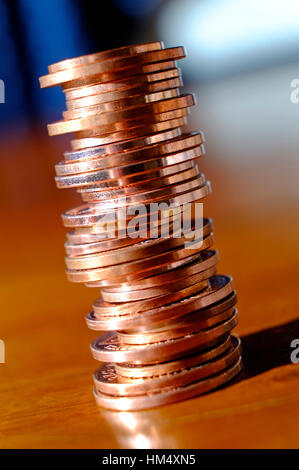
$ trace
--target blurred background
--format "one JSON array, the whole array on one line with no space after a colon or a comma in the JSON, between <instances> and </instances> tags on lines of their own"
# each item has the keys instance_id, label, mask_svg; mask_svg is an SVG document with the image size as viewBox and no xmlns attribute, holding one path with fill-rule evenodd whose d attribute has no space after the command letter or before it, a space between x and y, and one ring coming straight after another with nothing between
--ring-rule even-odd
<instances>
[{"instance_id":1,"label":"blurred background","mask_svg":"<svg viewBox=\"0 0 299 470\"><path fill-rule=\"evenodd\" d=\"M68 283L64 271L64 231L60 218L60 212L78 203L75 191L57 191L54 180L54 163L61 159L71 137L47 137L46 124L60 119L65 106L64 97L59 87L40 90L37 77L47 74L47 66L62 59L130 44L161 40L169 47L184 45L189 56L180 63L186 90L194 93L198 103L190 118L190 129L205 131L207 155L202 159L202 170L211 181L213 191L205 212L214 218L216 244L221 256L220 270L233 275L239 296L240 334L246 334L298 317L298 220L299 198L298 186L299 110L299 33L299 0L111 0L104 2L69 0L0 0L0 78L5 84L5 102L0 104L0 179L2 264L1 283L1 301L4 313L1 321L0 336L7 342L7 379L13 378L19 369L20 338L23 337L22 350L30 367L23 372L27 377L43 371L45 366L81 365L89 381L94 365L88 351L89 340L83 318L96 294L92 289ZM44 334L38 353L44 364L37 362L37 337ZM58 357L53 348L53 335L57 348L64 351Z\"/></svg>"}]
</instances>

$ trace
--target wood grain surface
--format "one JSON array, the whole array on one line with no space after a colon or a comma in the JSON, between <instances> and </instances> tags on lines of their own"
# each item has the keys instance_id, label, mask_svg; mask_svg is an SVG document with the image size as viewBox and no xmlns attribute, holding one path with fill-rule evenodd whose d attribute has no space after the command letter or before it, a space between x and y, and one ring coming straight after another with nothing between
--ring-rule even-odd
<instances>
[{"instance_id":1,"label":"wood grain surface","mask_svg":"<svg viewBox=\"0 0 299 470\"><path fill-rule=\"evenodd\" d=\"M60 218L62 210L77 204L75 192L55 189L53 164L60 159L65 140L52 141L39 131L32 135L14 135L2 141L0 153L1 185L1 307L0 338L5 341L6 363L0 365L0 448L258 448L299 448L299 365L290 364L291 340L299 337L298 236L298 197L288 193L287 186L277 191L277 178L285 163L278 158L269 178L268 163L256 162L243 171L241 162L226 162L209 155L203 160L202 169L212 182L213 192L204 213L213 217L215 228L215 245L221 256L219 271L233 275L238 293L239 321L237 332L242 338L245 370L241 381L204 396L149 411L115 413L97 408L92 395L92 373L96 365L89 352L89 344L95 333L87 331L84 318L97 294L96 290L69 283L64 273L64 249L65 233Z\"/></svg>"}]
</instances>

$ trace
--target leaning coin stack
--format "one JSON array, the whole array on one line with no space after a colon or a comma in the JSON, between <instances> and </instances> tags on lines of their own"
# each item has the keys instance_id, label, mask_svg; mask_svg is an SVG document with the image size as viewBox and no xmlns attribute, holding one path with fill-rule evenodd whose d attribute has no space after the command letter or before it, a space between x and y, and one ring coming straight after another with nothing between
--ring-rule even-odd
<instances>
[{"instance_id":1,"label":"leaning coin stack","mask_svg":"<svg viewBox=\"0 0 299 470\"><path fill-rule=\"evenodd\" d=\"M76 188L83 200L83 205L62 213L63 224L72 230L67 234L66 251L67 276L71 282L80 282L100 290L100 294L86 320L90 329L107 332L94 340L90 347L94 358L104 364L94 374L96 401L103 407L119 410L137 410L165 404L199 395L219 387L237 376L241 369L241 351L239 339L230 335L237 322L236 295L230 276L215 274L219 255L213 248L213 229L211 220L203 217L198 208L210 191L210 184L199 170L198 162L204 152L202 133L188 133L185 128L188 109L195 103L192 94L180 94L181 73L175 62L186 55L183 47L164 49L163 43L155 42L97 53L66 60L49 66L49 74L40 78L41 88L61 84L66 97L66 110L63 114L64 120L48 125L49 135L74 133L71 149L64 154L64 160L56 165L56 183L59 188ZM181 221L188 219L187 228L181 229Z\"/></svg>"}]
</instances>

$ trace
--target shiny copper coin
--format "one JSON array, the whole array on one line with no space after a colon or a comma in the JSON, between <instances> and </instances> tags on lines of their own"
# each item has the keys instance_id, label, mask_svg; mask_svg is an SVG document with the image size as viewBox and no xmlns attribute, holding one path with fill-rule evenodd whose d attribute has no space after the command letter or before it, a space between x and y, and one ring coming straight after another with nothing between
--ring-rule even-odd
<instances>
[{"instance_id":1,"label":"shiny copper coin","mask_svg":"<svg viewBox=\"0 0 299 470\"><path fill-rule=\"evenodd\" d=\"M138 231L138 236L136 237L134 231L125 232L122 234L117 234L117 236L113 238L106 238L103 233L86 234L76 233L76 231L72 231L67 234L68 241L65 244L65 248L67 256L77 256L108 251L121 248L128 245L132 245L147 240L150 236L147 226L142 230ZM164 234L164 224L158 226L157 235L158 233L158 238L162 238ZM169 229L170 237L173 232L173 223L171 223Z\"/></svg>"},{"instance_id":2,"label":"shiny copper coin","mask_svg":"<svg viewBox=\"0 0 299 470\"><path fill-rule=\"evenodd\" d=\"M127 57L110 59L102 62L98 62L60 71L43 76L39 78L41 88L49 87L83 78L90 76L124 69L128 69L135 66L170 60L176 60L185 57L185 53L184 48L180 47L170 48L162 50L152 51L142 53Z\"/></svg>"},{"instance_id":3,"label":"shiny copper coin","mask_svg":"<svg viewBox=\"0 0 299 470\"><path fill-rule=\"evenodd\" d=\"M195 256L196 258L186 265L170 270L170 272L164 273L154 276L150 276L140 281L134 281L127 283L123 283L115 286L105 287L104 289L106 293L128 294L132 291L145 290L157 287L159 288L173 283L182 278L192 276L203 271L205 271L215 266L219 262L218 252L214 250L207 250ZM207 223L210 223L210 230L213 231L211 219L205 219L204 226L204 231Z\"/></svg>"},{"instance_id":4,"label":"shiny copper coin","mask_svg":"<svg viewBox=\"0 0 299 470\"><path fill-rule=\"evenodd\" d=\"M80 186L77 191L81 194L82 202L102 202L108 209L127 206L134 204L142 204L146 205L152 202L161 202L170 196L174 196L183 193L185 187L191 188L201 187L205 182L205 176L199 172L199 168L196 160L189 165L188 160L184 163L185 170L176 172L167 176L160 176L156 178L142 179L138 183L132 176L133 182L127 185L118 187L114 186L108 186L109 180L106 187L101 187L98 183L86 186ZM145 177L151 176L152 172L141 175ZM182 168L180 163L177 167L175 168Z\"/></svg>"},{"instance_id":5,"label":"shiny copper coin","mask_svg":"<svg viewBox=\"0 0 299 470\"><path fill-rule=\"evenodd\" d=\"M66 266L70 269L88 269L103 266L110 266L127 262L132 260L151 257L163 252L171 250L179 246L185 245L190 241L191 237L197 242L203 241L203 229L199 228L185 233L181 236L177 236L175 231L170 238L154 238L143 241L127 247L121 248L106 252L96 252L89 254L70 256L65 257ZM180 229L178 235L180 235L181 230Z\"/></svg>"},{"instance_id":6,"label":"shiny copper coin","mask_svg":"<svg viewBox=\"0 0 299 470\"><path fill-rule=\"evenodd\" d=\"M109 409L121 411L130 411L151 408L168 404L187 399L206 393L212 390L216 389L235 378L242 370L241 357L235 364L224 371L202 380L193 383L189 385L181 386L177 386L153 393L149 392L143 395L137 396L136 395L123 397L115 395L110 395L94 390L94 393L97 404L102 407Z\"/></svg>"},{"instance_id":7,"label":"shiny copper coin","mask_svg":"<svg viewBox=\"0 0 299 470\"><path fill-rule=\"evenodd\" d=\"M185 204L182 209L174 207L171 211L163 211L163 207L160 212L153 212L148 221L145 217L137 227L133 218L125 222L116 220L105 224L95 224L91 226L83 227L78 227L69 233L73 241L72 244L80 244L100 242L105 240L114 244L117 249L117 240L120 240L120 245L123 243L122 240L128 238L134 239L136 243L142 239L155 238L169 238L175 229L184 225L185 216L187 215L190 227L194 227L196 220L202 219L193 210L193 202L189 205ZM118 208L121 213L125 208ZM132 209L135 210L135 205ZM100 247L105 245L98 245Z\"/></svg>"},{"instance_id":8,"label":"shiny copper coin","mask_svg":"<svg viewBox=\"0 0 299 470\"><path fill-rule=\"evenodd\" d=\"M126 345L141 345L145 346L152 343L157 343L161 341L168 341L187 336L199 331L212 327L229 319L236 312L233 308L217 315L202 319L199 312L197 312L197 317L193 316L196 319L191 323L185 320L185 316L178 321L169 326L167 329L163 328L136 333L127 333L118 331L117 333L120 343Z\"/></svg>"},{"instance_id":9,"label":"shiny copper coin","mask_svg":"<svg viewBox=\"0 0 299 470\"><path fill-rule=\"evenodd\" d=\"M93 115L76 119L49 124L48 129L49 135L57 135L72 132L76 132L98 126L106 125L118 121L134 119L151 114L161 113L182 108L187 108L194 105L194 97L190 94L189 94L142 105L137 107L119 111L107 112L100 115Z\"/></svg>"},{"instance_id":10,"label":"shiny copper coin","mask_svg":"<svg viewBox=\"0 0 299 470\"><path fill-rule=\"evenodd\" d=\"M114 365L116 374L123 380L128 381L134 381L138 379L162 376L203 364L204 363L214 359L227 351L231 346L231 335L224 337L219 341L218 338L209 348L189 356L185 356L179 359L173 361L159 362L155 364L146 365L142 365L130 363L120 363Z\"/></svg>"},{"instance_id":11,"label":"shiny copper coin","mask_svg":"<svg viewBox=\"0 0 299 470\"><path fill-rule=\"evenodd\" d=\"M186 125L186 118L179 118L167 121L157 122L140 126L135 127L126 129L118 132L113 132L105 134L101 134L100 129L98 133L93 137L89 137L83 138L79 135L77 135L78 138L71 140L71 146L73 150L77 150L95 146L104 145L141 136L145 136L151 133L158 132L175 128L181 128Z\"/></svg>"},{"instance_id":12,"label":"shiny copper coin","mask_svg":"<svg viewBox=\"0 0 299 470\"><path fill-rule=\"evenodd\" d=\"M176 248L171 250L145 259L137 260L100 268L94 268L82 270L67 270L67 277L72 282L88 282L101 280L111 284L114 277L117 284L123 275L129 280L130 278L139 279L146 276L148 271L151 270L155 273L155 269L158 268L158 272L163 272L163 266L168 269L167 265L193 255L193 254L211 247L213 243L213 237L212 234L206 237L202 240L197 241L182 247Z\"/></svg>"},{"instance_id":13,"label":"shiny copper coin","mask_svg":"<svg viewBox=\"0 0 299 470\"><path fill-rule=\"evenodd\" d=\"M148 392L159 392L170 387L185 386L214 375L230 367L240 359L241 353L240 341L232 337L232 343L229 349L222 355L203 364L196 365L187 369L184 369L157 377L153 377L136 379L132 381L128 381L122 377L117 375L116 369L114 364L105 364L95 372L94 377L95 386L98 391L109 395L126 396L143 395Z\"/></svg>"},{"instance_id":14,"label":"shiny copper coin","mask_svg":"<svg viewBox=\"0 0 299 470\"><path fill-rule=\"evenodd\" d=\"M167 90L177 89L183 86L182 78L178 77L167 80L163 80L151 83L144 83L141 85L122 89L118 91L115 91L92 95L85 97L66 101L67 110L72 110L92 107L93 106L97 106L103 103L114 101L119 101L121 108L125 104L123 100L127 100L132 97L132 104L136 102L136 97L144 96L143 102L157 101L156 97L150 98L144 98L149 95L164 92ZM68 115L64 116L68 119Z\"/></svg>"},{"instance_id":15,"label":"shiny copper coin","mask_svg":"<svg viewBox=\"0 0 299 470\"><path fill-rule=\"evenodd\" d=\"M149 160L135 164L124 166L111 168L94 172L89 172L67 176L57 176L55 179L57 187L60 188L76 187L84 185L92 185L87 193L92 191L94 184L98 184L105 181L110 182L109 186L114 187L119 187L118 183L122 183L126 186L126 180L128 180L127 186L133 181L135 176L141 179L142 177L146 180L151 179L150 175L154 169L157 178L163 176L163 172L167 174L172 174L187 170L191 168L194 170L197 160L201 155L201 149L197 149L189 152L184 152L186 156L185 161L182 155L180 157L177 164L172 164L171 159L169 165L166 157L161 159ZM156 173L158 168L161 173ZM100 190L100 185L96 187ZM199 174L198 170L195 174ZM145 176L149 174L149 178Z\"/></svg>"},{"instance_id":16,"label":"shiny copper coin","mask_svg":"<svg viewBox=\"0 0 299 470\"><path fill-rule=\"evenodd\" d=\"M138 231L138 239L135 235L134 231L128 231L123 238L119 238L109 239L101 238L102 234L98 239L92 238L88 243L88 237L83 238L83 243L79 243L76 241L80 240L81 235L77 236L73 233L69 233L68 236L69 241L65 243L66 254L71 257L105 252L107 251L114 250L112 254L119 255L116 250L128 245L133 245L135 249L140 250L140 243L144 242L148 239L150 234L148 232L147 227L143 230ZM167 232L165 229L164 224L160 225L157 230L157 239L161 241L163 237L168 239L175 236L177 232L177 228L175 225L176 218L172 220L167 228ZM204 219L203 224L203 236L204 236L211 232L211 223L209 219ZM73 239L75 243L70 242ZM145 240L137 240L142 238ZM194 230L194 225L191 226Z\"/></svg>"},{"instance_id":17,"label":"shiny copper coin","mask_svg":"<svg viewBox=\"0 0 299 470\"><path fill-rule=\"evenodd\" d=\"M187 287L195 283L200 282L216 274L216 266L214 266L205 271L199 273L192 276L187 277L183 279L178 279L162 286L153 288L136 290L132 290L128 292L110 292L104 288L101 291L101 295L104 301L105 302L118 303L134 301L147 299L158 296L162 295L166 295L177 290Z\"/></svg>"},{"instance_id":18,"label":"shiny copper coin","mask_svg":"<svg viewBox=\"0 0 299 470\"><path fill-rule=\"evenodd\" d=\"M182 137L181 129L174 129L158 133L147 136L129 140L118 143L108 144L104 146L100 146L93 148L78 151L68 152L64 153L65 160L69 162L76 161L85 161L91 158L97 158L100 156L109 156L113 154L118 154L124 152L140 151L144 147L156 145L160 143L169 143L172 139L176 139Z\"/></svg>"},{"instance_id":19,"label":"shiny copper coin","mask_svg":"<svg viewBox=\"0 0 299 470\"><path fill-rule=\"evenodd\" d=\"M96 224L100 224L104 216L107 223L110 219L108 214L111 214L111 221L118 219L119 224L121 219L122 220L126 221L130 219L126 213L124 217L122 214L115 214L115 211L103 212L100 203L89 203L67 211L62 214L62 218L63 222L66 227L72 227ZM197 201L207 196L210 192L210 185L208 181L204 185L199 188L174 197L164 201L168 204L168 209L163 210L165 213L170 212L177 206L186 204L190 202ZM139 216L139 223L142 223L143 219L148 220L148 214L143 216L145 217ZM144 207L148 209L146 205Z\"/></svg>"},{"instance_id":20,"label":"shiny copper coin","mask_svg":"<svg viewBox=\"0 0 299 470\"><path fill-rule=\"evenodd\" d=\"M98 319L106 316L113 317L124 315L134 314L154 309L171 304L185 298L188 298L203 290L203 287L210 287L210 285L198 281L196 284L192 284L187 287L180 288L178 285L178 289L169 293L148 299L138 300L131 302L116 303L106 302L101 298L96 300L93 305L93 313ZM204 291L209 294L209 288Z\"/></svg>"},{"instance_id":21,"label":"shiny copper coin","mask_svg":"<svg viewBox=\"0 0 299 470\"><path fill-rule=\"evenodd\" d=\"M135 211L142 211L143 215L143 208L149 206L149 210L153 213L157 211L160 204L163 210L163 202L195 190L198 190L206 185L206 181L204 175L200 174L197 164L193 165L192 163L186 163L173 166L178 167L181 165L187 169L169 176L170 184L159 190L151 190L140 193L126 194L113 193L113 189L110 193L110 198L106 197L99 200L96 198L100 191L93 191L83 192L83 201L93 203L98 205L97 211L112 211L121 208L127 207L128 215L135 214ZM148 182L153 178L149 179L153 172L147 172L136 176L141 178L149 178L144 181ZM173 170L173 168L166 167L165 170ZM169 208L165 206L166 211ZM133 182L135 181L132 175Z\"/></svg>"},{"instance_id":22,"label":"shiny copper coin","mask_svg":"<svg viewBox=\"0 0 299 470\"><path fill-rule=\"evenodd\" d=\"M133 362L137 364L143 364L174 359L179 358L182 354L187 355L193 352L201 350L205 348L213 341L217 338L221 337L231 331L237 325L237 314L235 313L226 321L210 328L176 339L167 341L162 341L158 343L151 343L147 345L129 345L121 344L116 333L113 332L105 334L93 341L91 345L91 351L94 358L101 362L112 362L116 363L129 362Z\"/></svg>"},{"instance_id":23,"label":"shiny copper coin","mask_svg":"<svg viewBox=\"0 0 299 470\"><path fill-rule=\"evenodd\" d=\"M157 275L187 264L196 259L197 255L195 252L195 254L175 261L171 261L164 264L153 267L149 270L144 271L140 271L119 276L113 278L97 280L90 281L86 281L85 284L88 287L93 287L114 286L121 282L127 282L131 280L141 280L148 277L152 275Z\"/></svg>"},{"instance_id":24,"label":"shiny copper coin","mask_svg":"<svg viewBox=\"0 0 299 470\"><path fill-rule=\"evenodd\" d=\"M175 67L167 70L144 74L139 74L134 77L120 79L120 80L109 81L104 83L99 83L83 86L65 91L65 97L67 102L70 101L87 97L100 94L116 92L132 88L143 86L147 84L163 81L181 78L181 70Z\"/></svg>"},{"instance_id":25,"label":"shiny copper coin","mask_svg":"<svg viewBox=\"0 0 299 470\"><path fill-rule=\"evenodd\" d=\"M137 313L146 311L150 309L157 308L196 294L203 291L208 292L209 282L198 282L189 286L169 293L148 299L131 302L115 303L106 302L101 298L95 301L93 305L93 311L96 317L102 318L103 317L112 317Z\"/></svg>"},{"instance_id":26,"label":"shiny copper coin","mask_svg":"<svg viewBox=\"0 0 299 470\"><path fill-rule=\"evenodd\" d=\"M180 93L178 87L173 89L169 89L148 94L134 96L121 99L113 101L104 101L98 104L93 103L89 106L71 109L63 112L63 117L66 121L69 120L81 118L93 115L100 115L104 113L108 113L113 112L134 108L149 103L153 103L158 102L162 100L178 97ZM95 101L95 98L89 98L89 101Z\"/></svg>"},{"instance_id":27,"label":"shiny copper coin","mask_svg":"<svg viewBox=\"0 0 299 470\"><path fill-rule=\"evenodd\" d=\"M98 230L96 225L89 227L80 227L67 233L68 246L72 245L71 250L77 254L83 254L89 252L88 245L91 249L90 253L93 248L93 244L97 244L96 249L98 251L104 251L120 247L127 244L137 243L139 239L145 239L150 238L150 229L151 227L147 224L141 226L136 237L135 228L134 226L131 231L129 227L123 232L115 230L115 237L107 238L105 232ZM168 230L167 235L172 233L174 225L180 221L181 221L182 211L177 214L174 214L165 221L161 220L155 224L157 238L164 236L165 230L165 226L170 229ZM194 224L195 217L191 219L191 224ZM78 246L76 249L74 245ZM204 224L205 227L206 222Z\"/></svg>"},{"instance_id":28,"label":"shiny copper coin","mask_svg":"<svg viewBox=\"0 0 299 470\"><path fill-rule=\"evenodd\" d=\"M174 140L159 143L134 150L121 152L116 154L112 154L105 156L99 153L91 154L88 150L86 158L82 158L77 161L73 159L59 162L55 167L57 176L62 176L106 169L111 167L124 166L147 160L168 157L168 159L173 158L173 163L177 163L175 156L191 149L200 147L203 154L203 137L201 133L193 133L184 135ZM185 110L178 110L171 113L180 113ZM180 117L174 114L173 118ZM66 160L68 156L66 152L65 156ZM84 151L80 152L84 155Z\"/></svg>"},{"instance_id":29,"label":"shiny copper coin","mask_svg":"<svg viewBox=\"0 0 299 470\"><path fill-rule=\"evenodd\" d=\"M198 310L202 309L201 315L208 316L212 313L217 314L227 309L236 304L236 296L233 289L232 279L227 276L217 275L210 278L210 286L209 290L203 292L164 306L145 311L132 314L113 316L99 316L91 312L86 316L87 325L91 329L106 331L132 329L141 331L145 328L154 327L153 325L159 326L163 322L173 320Z\"/></svg>"},{"instance_id":30,"label":"shiny copper coin","mask_svg":"<svg viewBox=\"0 0 299 470\"><path fill-rule=\"evenodd\" d=\"M143 395L147 392L159 392L164 389L170 387L185 386L214 375L230 367L238 361L241 355L241 347L239 339L232 337L232 343L229 349L223 354L203 364L196 365L186 369L182 369L178 371L156 377L149 377L137 379L131 381L127 381L122 377L117 375L116 369L114 364L105 364L96 371L94 375L94 381L96 389L103 393L111 395L124 396Z\"/></svg>"},{"instance_id":31,"label":"shiny copper coin","mask_svg":"<svg viewBox=\"0 0 299 470\"><path fill-rule=\"evenodd\" d=\"M121 80L131 79L135 79L150 74L164 71L176 68L176 60L168 60L166 61L150 63L150 64L135 65L129 68L115 71L110 71L89 76L84 76L84 77L67 82L63 83L62 86L63 92L72 91L83 87L92 86L100 84L107 83L117 82Z\"/></svg>"},{"instance_id":32,"label":"shiny copper coin","mask_svg":"<svg viewBox=\"0 0 299 470\"><path fill-rule=\"evenodd\" d=\"M48 67L49 73L54 73L72 68L112 59L115 58L126 57L140 53L157 50L163 49L163 43L160 41L148 43L122 47L115 49L90 54L77 57L76 58L68 59L53 64Z\"/></svg>"},{"instance_id":33,"label":"shiny copper coin","mask_svg":"<svg viewBox=\"0 0 299 470\"><path fill-rule=\"evenodd\" d=\"M150 114L127 120L117 121L107 124L94 126L88 129L82 130L75 133L76 140L103 138L108 134L113 134L121 132L124 133L132 133L134 129L136 131L151 125L165 123L170 121L174 123L174 120L182 119L186 118L189 113L189 108L180 108L160 113Z\"/></svg>"},{"instance_id":34,"label":"shiny copper coin","mask_svg":"<svg viewBox=\"0 0 299 470\"><path fill-rule=\"evenodd\" d=\"M220 302L208 308L205 308L193 311L185 315L174 318L166 319L158 323L144 325L140 327L117 331L118 334L123 331L128 334L145 334L154 332L163 333L169 330L173 331L177 329L180 330L181 328L190 327L203 321L206 321L218 317L223 314L228 314L227 311L232 313L236 305L237 299L236 295L231 295Z\"/></svg>"}]
</instances>

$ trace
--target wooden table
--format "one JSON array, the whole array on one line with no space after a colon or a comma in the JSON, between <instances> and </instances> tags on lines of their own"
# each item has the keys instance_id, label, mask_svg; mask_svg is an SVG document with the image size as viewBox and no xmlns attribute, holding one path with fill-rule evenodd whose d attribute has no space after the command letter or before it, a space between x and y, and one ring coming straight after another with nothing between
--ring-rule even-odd
<instances>
[{"instance_id":1,"label":"wooden table","mask_svg":"<svg viewBox=\"0 0 299 470\"><path fill-rule=\"evenodd\" d=\"M88 331L83 318L97 294L94 290L68 282L64 273L64 231L59 216L62 210L78 203L73 192L55 190L53 163L59 159L60 148L38 130L33 136L17 135L2 144L0 153L2 221L0 234L3 248L1 256L1 313L0 336L6 345L6 364L0 364L0 448L116 448L121 447L170 448L298 448L299 396L299 365L290 364L291 340L299 337L298 304L298 200L286 190L283 196L277 193L273 171L270 182L265 176L267 167L262 161L243 172L241 164L222 161L210 155L203 160L202 168L213 183L214 190L205 213L214 217L216 246L221 256L219 271L233 275L239 298L239 324L237 331L243 342L245 371L243 379L237 383L201 397L158 409L132 413L118 413L100 410L93 400L91 375L96 365L89 352L89 343L94 334ZM285 163L277 160L277 174Z\"/></svg>"}]
</instances>

